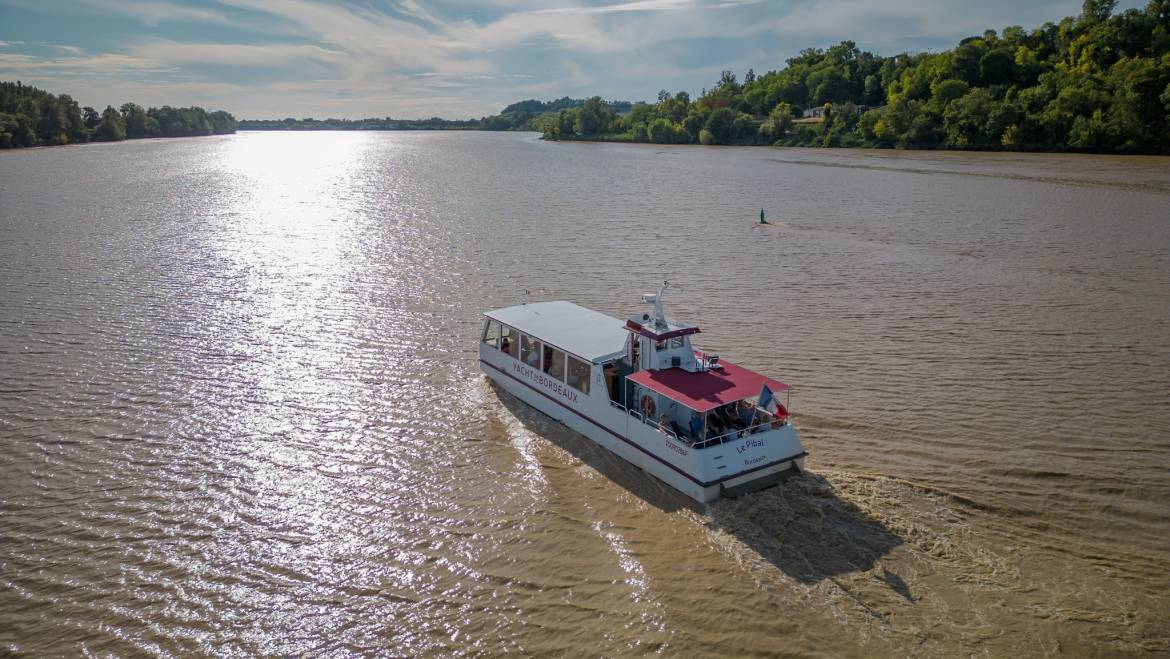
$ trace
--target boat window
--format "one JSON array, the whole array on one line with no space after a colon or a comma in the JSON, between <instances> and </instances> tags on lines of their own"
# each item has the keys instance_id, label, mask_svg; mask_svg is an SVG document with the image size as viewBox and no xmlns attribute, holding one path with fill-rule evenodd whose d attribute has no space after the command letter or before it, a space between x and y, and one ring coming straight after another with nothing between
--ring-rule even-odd
<instances>
[{"instance_id":1,"label":"boat window","mask_svg":"<svg viewBox=\"0 0 1170 659\"><path fill-rule=\"evenodd\" d=\"M656 342L655 346L656 350L665 350L667 346L667 341L661 340Z\"/></svg>"},{"instance_id":2,"label":"boat window","mask_svg":"<svg viewBox=\"0 0 1170 659\"><path fill-rule=\"evenodd\" d=\"M517 355L519 334L516 330L506 325L502 325L501 330L500 349L504 352L514 357Z\"/></svg>"},{"instance_id":3,"label":"boat window","mask_svg":"<svg viewBox=\"0 0 1170 659\"><path fill-rule=\"evenodd\" d=\"M545 345L543 353L543 371L561 382L565 382L565 353L558 349Z\"/></svg>"},{"instance_id":4,"label":"boat window","mask_svg":"<svg viewBox=\"0 0 1170 659\"><path fill-rule=\"evenodd\" d=\"M567 358L567 384L572 387L585 394L589 393L590 378L591 372L591 364L570 355Z\"/></svg>"},{"instance_id":5,"label":"boat window","mask_svg":"<svg viewBox=\"0 0 1170 659\"><path fill-rule=\"evenodd\" d=\"M499 344L500 324L498 321L492 320L489 319L486 325L483 342L493 347L498 348Z\"/></svg>"},{"instance_id":6,"label":"boat window","mask_svg":"<svg viewBox=\"0 0 1170 659\"><path fill-rule=\"evenodd\" d=\"M540 361L542 349L541 342L527 335L522 335L521 340L521 350L520 357L523 362L534 368L540 368Z\"/></svg>"},{"instance_id":7,"label":"boat window","mask_svg":"<svg viewBox=\"0 0 1170 659\"><path fill-rule=\"evenodd\" d=\"M678 337L673 337L670 341L670 347L673 349L682 348L684 344L684 338L680 336Z\"/></svg>"}]
</instances>

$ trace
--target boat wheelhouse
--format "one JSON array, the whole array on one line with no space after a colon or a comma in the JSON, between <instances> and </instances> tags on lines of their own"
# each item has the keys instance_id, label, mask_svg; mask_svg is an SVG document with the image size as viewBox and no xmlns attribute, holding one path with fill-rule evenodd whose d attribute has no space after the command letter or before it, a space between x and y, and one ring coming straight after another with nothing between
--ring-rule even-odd
<instances>
[{"instance_id":1,"label":"boat wheelhouse","mask_svg":"<svg viewBox=\"0 0 1170 659\"><path fill-rule=\"evenodd\" d=\"M790 391L786 384L693 348L691 338L700 328L666 318L662 308L662 296L669 284L664 283L659 293L642 295L653 310L622 321L566 301L529 303L486 312L479 351L481 367L490 379L521 400L604 446L626 460L700 502L714 501L722 494L734 496L777 484L789 470L801 471L806 453L787 417L787 408L775 398Z\"/></svg>"}]
</instances>

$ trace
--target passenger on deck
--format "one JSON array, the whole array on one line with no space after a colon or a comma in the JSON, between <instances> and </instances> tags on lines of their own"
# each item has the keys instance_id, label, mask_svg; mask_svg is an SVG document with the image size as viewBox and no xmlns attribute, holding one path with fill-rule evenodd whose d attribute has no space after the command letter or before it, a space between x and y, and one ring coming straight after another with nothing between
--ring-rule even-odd
<instances>
[{"instance_id":1,"label":"passenger on deck","mask_svg":"<svg viewBox=\"0 0 1170 659\"><path fill-rule=\"evenodd\" d=\"M669 420L665 412L659 416L658 425L661 431L665 434L669 429Z\"/></svg>"},{"instance_id":2,"label":"passenger on deck","mask_svg":"<svg viewBox=\"0 0 1170 659\"><path fill-rule=\"evenodd\" d=\"M727 412L739 429L744 430L753 424L754 421L759 421L755 417L756 411L755 406L747 401L743 401L744 405L748 411L743 413L740 412L738 404L730 404Z\"/></svg>"},{"instance_id":3,"label":"passenger on deck","mask_svg":"<svg viewBox=\"0 0 1170 659\"><path fill-rule=\"evenodd\" d=\"M739 402L738 418L743 425L743 427L747 427L751 426L755 416L755 405L746 399Z\"/></svg>"},{"instance_id":4,"label":"passenger on deck","mask_svg":"<svg viewBox=\"0 0 1170 659\"><path fill-rule=\"evenodd\" d=\"M745 427L731 409L734 405L732 402L715 409L713 414L717 417L722 425L728 428L734 427L741 428Z\"/></svg>"},{"instance_id":5,"label":"passenger on deck","mask_svg":"<svg viewBox=\"0 0 1170 659\"><path fill-rule=\"evenodd\" d=\"M721 418L717 412L718 408L715 410L708 414L708 427L718 435L724 435L730 428L725 420Z\"/></svg>"},{"instance_id":6,"label":"passenger on deck","mask_svg":"<svg viewBox=\"0 0 1170 659\"><path fill-rule=\"evenodd\" d=\"M723 406L715 408L709 412L708 417L709 420L713 420L726 427L730 422L724 412Z\"/></svg>"},{"instance_id":7,"label":"passenger on deck","mask_svg":"<svg viewBox=\"0 0 1170 659\"><path fill-rule=\"evenodd\" d=\"M529 352L527 359L527 364L531 367L536 368L539 363L540 354L539 347L533 347Z\"/></svg>"},{"instance_id":8,"label":"passenger on deck","mask_svg":"<svg viewBox=\"0 0 1170 659\"><path fill-rule=\"evenodd\" d=\"M508 337L503 337L501 345L501 350L506 354L511 354L510 352L511 346Z\"/></svg>"},{"instance_id":9,"label":"passenger on deck","mask_svg":"<svg viewBox=\"0 0 1170 659\"><path fill-rule=\"evenodd\" d=\"M552 349L546 345L543 351L543 369L542 369L545 373L549 372L552 365L552 359L553 353Z\"/></svg>"},{"instance_id":10,"label":"passenger on deck","mask_svg":"<svg viewBox=\"0 0 1170 659\"><path fill-rule=\"evenodd\" d=\"M694 412L693 416L689 423L689 427L692 435L697 441L702 439L703 420L698 412Z\"/></svg>"}]
</instances>

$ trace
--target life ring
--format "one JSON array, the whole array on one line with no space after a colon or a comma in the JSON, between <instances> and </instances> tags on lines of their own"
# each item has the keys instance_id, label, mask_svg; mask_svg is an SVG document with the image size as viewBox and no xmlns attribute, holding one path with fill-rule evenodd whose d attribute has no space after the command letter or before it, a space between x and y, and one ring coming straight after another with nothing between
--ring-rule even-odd
<instances>
[{"instance_id":1,"label":"life ring","mask_svg":"<svg viewBox=\"0 0 1170 659\"><path fill-rule=\"evenodd\" d=\"M654 401L649 395L644 395L641 399L641 405L644 416L653 418L656 409Z\"/></svg>"}]
</instances>

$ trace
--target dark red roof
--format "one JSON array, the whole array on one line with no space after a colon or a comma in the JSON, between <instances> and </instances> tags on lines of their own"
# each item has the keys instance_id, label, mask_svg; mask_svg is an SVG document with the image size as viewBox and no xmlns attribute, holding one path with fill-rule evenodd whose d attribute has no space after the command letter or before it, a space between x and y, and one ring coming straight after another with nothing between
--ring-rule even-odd
<instances>
[{"instance_id":1,"label":"dark red roof","mask_svg":"<svg viewBox=\"0 0 1170 659\"><path fill-rule=\"evenodd\" d=\"M679 368L640 371L628 376L629 380L679 402L696 411L705 412L725 404L759 395L765 382L773 391L788 390L789 385L726 361L720 360L722 368L699 372L689 372Z\"/></svg>"}]
</instances>

